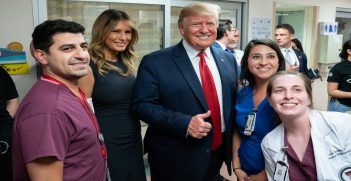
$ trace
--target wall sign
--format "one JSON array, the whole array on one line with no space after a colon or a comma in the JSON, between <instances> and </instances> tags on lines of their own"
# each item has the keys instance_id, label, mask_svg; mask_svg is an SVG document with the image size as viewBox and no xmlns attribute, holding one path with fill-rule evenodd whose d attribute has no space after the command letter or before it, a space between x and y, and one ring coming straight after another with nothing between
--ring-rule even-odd
<instances>
[{"instance_id":1,"label":"wall sign","mask_svg":"<svg viewBox=\"0 0 351 181\"><path fill-rule=\"evenodd\" d=\"M7 48L0 48L0 66L4 68L9 74L25 74L29 73L29 65L27 61L26 60L26 53L23 49L23 45L21 43L17 42L12 42L8 44Z\"/></svg>"}]
</instances>

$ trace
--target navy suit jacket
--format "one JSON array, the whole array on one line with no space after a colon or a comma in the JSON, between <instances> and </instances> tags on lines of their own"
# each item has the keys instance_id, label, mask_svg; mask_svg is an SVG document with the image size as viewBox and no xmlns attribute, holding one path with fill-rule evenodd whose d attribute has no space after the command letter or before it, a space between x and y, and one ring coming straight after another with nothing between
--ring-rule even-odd
<instances>
[{"instance_id":1,"label":"navy suit jacket","mask_svg":"<svg viewBox=\"0 0 351 181\"><path fill-rule=\"evenodd\" d=\"M234 62L233 63L237 65L236 68L236 73L237 77L240 77L240 73L241 69L239 64L238 66L237 63L235 56L234 57ZM212 46L224 51L225 52L230 54L233 55L233 54L228 52L224 50L223 49L220 44L216 41L215 41Z\"/></svg>"},{"instance_id":2,"label":"navy suit jacket","mask_svg":"<svg viewBox=\"0 0 351 181\"><path fill-rule=\"evenodd\" d=\"M169 180L181 181L194 180L202 180L209 165L211 153L211 144L213 133L212 131L205 137L201 139L195 139L190 136L186 137L188 126L192 117L198 114L207 112L208 108L201 84L181 41L179 44L144 56L139 67L133 95L132 109L142 120L149 124L144 140L145 150L148 153L150 166L155 169ZM224 144L226 152L226 156L225 161L228 167L228 172L231 172L232 148L232 141L235 98L237 86L237 80L235 72L236 65L232 64L233 60L233 56L212 46L211 51L215 60L221 79L223 95L223 115L226 127L225 134L226 138ZM210 117L206 121L211 122Z\"/></svg>"},{"instance_id":3,"label":"navy suit jacket","mask_svg":"<svg viewBox=\"0 0 351 181\"><path fill-rule=\"evenodd\" d=\"M308 71L307 64L307 58L304 52L294 49L293 49L299 61L299 72L303 73L303 74L307 75L307 69Z\"/></svg>"},{"instance_id":4,"label":"navy suit jacket","mask_svg":"<svg viewBox=\"0 0 351 181\"><path fill-rule=\"evenodd\" d=\"M219 45L217 41L216 40L213 44L213 46L222 50L223 50L223 49L220 44Z\"/></svg>"}]
</instances>

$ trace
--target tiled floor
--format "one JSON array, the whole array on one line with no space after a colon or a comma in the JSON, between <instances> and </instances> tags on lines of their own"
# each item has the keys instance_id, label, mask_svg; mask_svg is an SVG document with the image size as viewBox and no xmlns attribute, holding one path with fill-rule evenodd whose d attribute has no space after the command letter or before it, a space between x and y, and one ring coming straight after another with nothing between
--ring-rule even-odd
<instances>
[{"instance_id":1,"label":"tiled floor","mask_svg":"<svg viewBox=\"0 0 351 181\"><path fill-rule=\"evenodd\" d=\"M322 110L326 110L327 108L328 99L327 88L327 81L325 76L324 75L323 80L318 79L316 80L312 83L313 97L313 105L314 109ZM231 176L229 176L226 170L226 166L224 163L221 170L221 174L227 179L231 181L236 181L236 178L234 173L233 172ZM150 174L150 170L148 166L146 166L145 169L147 176L147 181L151 181ZM144 126L143 128L142 126L143 133L144 135L146 128L146 126Z\"/></svg>"}]
</instances>

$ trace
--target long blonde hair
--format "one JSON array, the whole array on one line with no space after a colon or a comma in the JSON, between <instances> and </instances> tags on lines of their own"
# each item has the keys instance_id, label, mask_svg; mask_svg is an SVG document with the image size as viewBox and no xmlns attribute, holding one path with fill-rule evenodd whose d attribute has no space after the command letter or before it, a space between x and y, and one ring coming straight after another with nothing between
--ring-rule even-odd
<instances>
[{"instance_id":1,"label":"long blonde hair","mask_svg":"<svg viewBox=\"0 0 351 181\"><path fill-rule=\"evenodd\" d=\"M101 13L95 21L92 30L92 38L89 50L90 55L97 67L99 74L103 75L107 74L110 70L118 72L121 76L127 76L134 73L134 65L133 61L136 57L136 54L134 50L134 46L138 40L138 33L131 21L129 17L125 12L118 10L113 9L109 9ZM105 41L115 26L119 21L125 21L125 20L129 21L132 32L132 36L131 40L127 46L125 51L121 52L118 52L117 58L128 68L125 72L117 67L106 61L105 55L104 53Z\"/></svg>"}]
</instances>

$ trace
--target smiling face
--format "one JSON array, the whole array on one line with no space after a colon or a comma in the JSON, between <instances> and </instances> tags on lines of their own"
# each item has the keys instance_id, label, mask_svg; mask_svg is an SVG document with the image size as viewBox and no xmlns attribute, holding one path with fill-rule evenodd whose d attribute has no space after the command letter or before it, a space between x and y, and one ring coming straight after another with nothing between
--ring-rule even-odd
<instances>
[{"instance_id":1,"label":"smiling face","mask_svg":"<svg viewBox=\"0 0 351 181\"><path fill-rule=\"evenodd\" d=\"M271 94L268 98L271 105L278 114L280 118L284 121L283 117L298 117L303 115L308 116L309 110L311 106L311 98L308 93L305 86L304 82L301 78L296 75L288 74L280 75L272 81L272 85Z\"/></svg>"},{"instance_id":2,"label":"smiling face","mask_svg":"<svg viewBox=\"0 0 351 181\"><path fill-rule=\"evenodd\" d=\"M75 81L84 76L87 75L89 62L90 57L87 49L88 45L84 38L83 34L79 33L58 33L52 36L53 44L49 48L48 52L43 51L39 49L35 50L35 55L38 59L39 62L43 65L43 69L44 73L52 76L62 81L69 80Z\"/></svg>"},{"instance_id":3,"label":"smiling face","mask_svg":"<svg viewBox=\"0 0 351 181\"><path fill-rule=\"evenodd\" d=\"M189 16L184 18L183 22L179 25L179 30L184 39L195 49L200 51L205 49L209 47L213 44L216 39L217 33L217 27L215 18L211 16L203 15L192 15L194 16Z\"/></svg>"},{"instance_id":4,"label":"smiling face","mask_svg":"<svg viewBox=\"0 0 351 181\"><path fill-rule=\"evenodd\" d=\"M121 21L119 21L111 31L105 41L105 50L104 48L105 55L107 59L116 59L117 52L121 52L124 51L130 42L132 38L132 29L130 26L129 21L125 20Z\"/></svg>"},{"instance_id":5,"label":"smiling face","mask_svg":"<svg viewBox=\"0 0 351 181\"><path fill-rule=\"evenodd\" d=\"M249 70L252 74L254 76L255 82L263 81L267 81L273 74L277 72L279 65L279 61L277 53L271 48L265 45L255 45L251 50L248 57L248 68Z\"/></svg>"}]
</instances>

